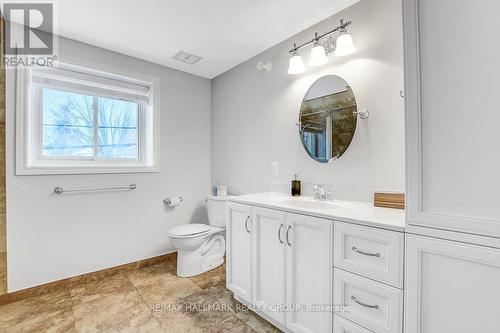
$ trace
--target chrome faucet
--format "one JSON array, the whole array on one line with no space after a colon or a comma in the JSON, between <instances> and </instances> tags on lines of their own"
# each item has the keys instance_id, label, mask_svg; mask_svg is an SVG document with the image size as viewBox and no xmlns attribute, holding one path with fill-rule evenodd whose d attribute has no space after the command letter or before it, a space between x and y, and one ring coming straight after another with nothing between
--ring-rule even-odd
<instances>
[{"instance_id":1,"label":"chrome faucet","mask_svg":"<svg viewBox=\"0 0 500 333\"><path fill-rule=\"evenodd\" d=\"M317 184L313 186L313 197L314 199L323 200L324 198L324 194L325 194L324 190L323 185L321 185Z\"/></svg>"},{"instance_id":2,"label":"chrome faucet","mask_svg":"<svg viewBox=\"0 0 500 333\"><path fill-rule=\"evenodd\" d=\"M313 186L313 198L319 200L326 200L333 201L333 195L331 191L327 191L327 193L324 188L324 185L317 184Z\"/></svg>"}]
</instances>

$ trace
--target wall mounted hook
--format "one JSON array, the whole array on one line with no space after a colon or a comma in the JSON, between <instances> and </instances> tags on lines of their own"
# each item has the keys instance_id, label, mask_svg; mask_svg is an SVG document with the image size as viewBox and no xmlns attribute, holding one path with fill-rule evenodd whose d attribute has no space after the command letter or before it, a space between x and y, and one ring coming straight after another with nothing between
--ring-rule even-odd
<instances>
[{"instance_id":1,"label":"wall mounted hook","mask_svg":"<svg viewBox=\"0 0 500 333\"><path fill-rule=\"evenodd\" d=\"M258 61L256 65L257 70L261 71L270 72L272 68L272 63L269 61L268 60L265 64L263 61Z\"/></svg>"}]
</instances>

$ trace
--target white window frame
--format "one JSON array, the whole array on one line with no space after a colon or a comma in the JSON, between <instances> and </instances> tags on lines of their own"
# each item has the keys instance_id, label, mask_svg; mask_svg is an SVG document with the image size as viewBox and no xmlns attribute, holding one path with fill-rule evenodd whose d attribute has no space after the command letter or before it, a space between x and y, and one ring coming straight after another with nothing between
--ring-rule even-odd
<instances>
[{"instance_id":1,"label":"white window frame","mask_svg":"<svg viewBox=\"0 0 500 333\"><path fill-rule=\"evenodd\" d=\"M33 89L32 72L29 68L16 69L16 175L68 174L124 173L149 172L160 172L159 153L160 136L159 125L160 106L159 93L159 79L153 76L137 74L106 66L94 64L68 57L61 58L60 66L68 67L89 74L93 74L112 79L139 83L149 86L150 96L151 101L149 105L138 104L138 158L98 158L98 151L95 151L93 157L66 156L62 157L52 156L43 156L42 127L43 89ZM98 139L97 131L94 127L94 148ZM94 110L94 118L98 111L96 106Z\"/></svg>"}]
</instances>

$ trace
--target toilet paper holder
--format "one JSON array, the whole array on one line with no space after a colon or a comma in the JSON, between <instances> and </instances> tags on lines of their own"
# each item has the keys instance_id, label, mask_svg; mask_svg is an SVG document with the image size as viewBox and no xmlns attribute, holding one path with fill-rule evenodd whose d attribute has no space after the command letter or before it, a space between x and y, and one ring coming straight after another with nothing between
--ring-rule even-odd
<instances>
[{"instance_id":1,"label":"toilet paper holder","mask_svg":"<svg viewBox=\"0 0 500 333\"><path fill-rule=\"evenodd\" d=\"M180 196L176 197L166 198L163 200L163 202L167 207L174 207L178 205L183 202L183 198Z\"/></svg>"}]
</instances>

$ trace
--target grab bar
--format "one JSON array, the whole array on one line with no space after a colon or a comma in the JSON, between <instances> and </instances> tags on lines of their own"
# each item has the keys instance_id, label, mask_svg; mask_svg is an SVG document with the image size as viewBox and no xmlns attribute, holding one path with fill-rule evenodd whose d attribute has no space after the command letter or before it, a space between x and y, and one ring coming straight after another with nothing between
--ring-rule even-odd
<instances>
[{"instance_id":1,"label":"grab bar","mask_svg":"<svg viewBox=\"0 0 500 333\"><path fill-rule=\"evenodd\" d=\"M53 191L54 194L61 194L69 192L90 192L94 191L123 190L135 190L136 188L136 184L129 184L131 185L119 186L109 187L93 188L89 188L69 189L65 189L61 187L55 187Z\"/></svg>"}]
</instances>

